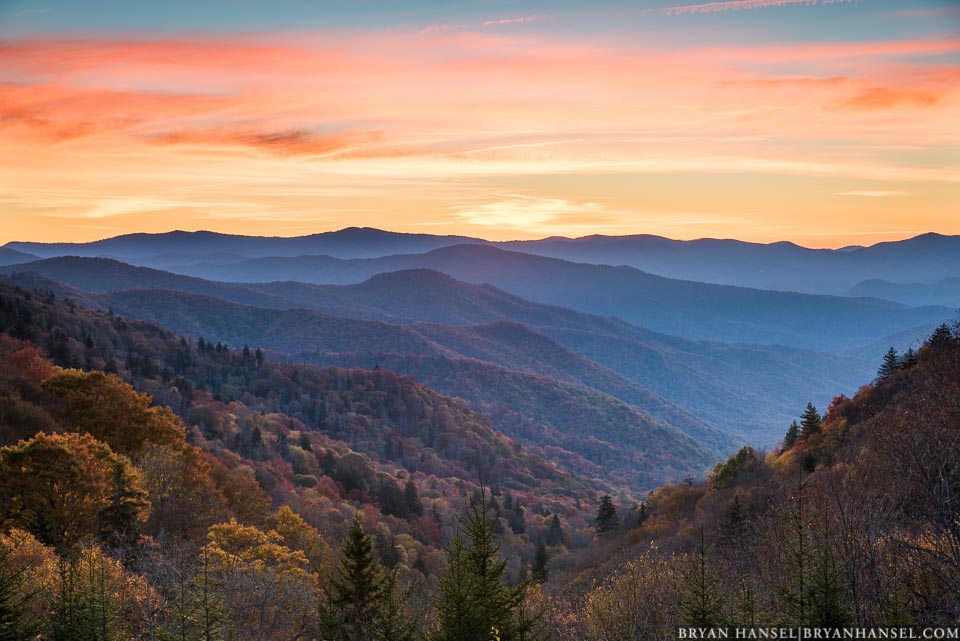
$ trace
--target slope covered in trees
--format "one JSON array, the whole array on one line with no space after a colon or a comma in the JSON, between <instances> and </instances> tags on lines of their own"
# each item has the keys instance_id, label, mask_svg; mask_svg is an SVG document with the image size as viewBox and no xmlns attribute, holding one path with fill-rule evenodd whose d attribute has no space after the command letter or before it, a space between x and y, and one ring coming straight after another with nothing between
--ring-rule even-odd
<instances>
[{"instance_id":1,"label":"slope covered in trees","mask_svg":"<svg viewBox=\"0 0 960 641\"><path fill-rule=\"evenodd\" d=\"M131 290L104 294L78 293L85 303L156 321L184 334L255 345L289 355L292 359L322 365L371 368L378 364L398 372L417 376L442 392L468 400L493 417L497 428L511 433L552 460L561 455L572 464L587 455L589 470L616 484L625 472L647 489L668 478L701 471L715 458L735 449L736 441L676 406L605 369L574 354L541 334L542 349L530 351L534 359L521 362L515 340L508 336L497 339L498 345L487 345L485 357L517 370L462 357L458 350L465 346L453 335L426 336L418 331L421 327L333 317L307 310L274 310L238 305L209 297L166 291ZM543 363L553 357L572 372L562 381L529 371L548 369ZM617 454L618 463L604 466L601 451L616 452L618 447L608 439L612 433L624 438L629 450ZM576 442L591 442L591 447L570 450L574 441L559 443L551 437L557 430L575 436ZM520 326L506 327L522 336L534 333ZM555 457L542 448L561 445ZM62 294L75 292L52 284Z\"/></svg>"},{"instance_id":2,"label":"slope covered in trees","mask_svg":"<svg viewBox=\"0 0 960 641\"><path fill-rule=\"evenodd\" d=\"M763 626L858 627L955 625L960 609L960 564L957 523L957 489L960 483L960 327L940 326L919 350L898 361L898 366L850 398L838 396L823 414L809 405L788 432L789 443L769 454L746 447L716 468L707 481L659 487L638 509L624 510L626 521L563 575L561 581L574 587L558 592L549 616L561 626L563 639L660 638L678 626ZM559 623L575 616L577 624L565 627ZM597 571L597 559L607 560Z\"/></svg>"},{"instance_id":3,"label":"slope covered in trees","mask_svg":"<svg viewBox=\"0 0 960 641\"><path fill-rule=\"evenodd\" d=\"M72 275L69 270L56 270L56 275L99 291L119 287L175 287L187 292L207 292L229 301L281 309L310 308L329 315L409 325L420 321L458 326L506 321L522 324L554 339L564 347L537 339L537 349L516 349L519 339L532 337L520 326L502 326L496 337L487 329L482 336L467 336L472 330L434 326L435 340L445 340L454 351L513 369L527 369L585 385L614 396L666 422L684 428L677 406L732 434L743 434L755 442L772 443L796 404L812 398L825 403L838 390L851 391L872 370L874 360L889 342L842 356L780 346L741 345L696 341L649 331L618 320L554 306L532 303L488 285L471 285L432 270L411 270L379 275L361 284L341 287L288 282L266 284L227 285L191 279L173 280L177 276L94 259L72 259L72 269L83 275ZM246 312L225 305L237 315L229 321L217 313L218 301L175 296L165 292L121 291L92 295L74 290L26 272L17 272L14 279L26 285L50 288L92 307L113 307L130 317L152 319L192 336L207 335L236 344L246 342L263 344L259 335L274 316L264 311ZM398 330L357 322L358 343L371 327L376 337L403 334ZM129 272L118 282L112 272L126 268ZM297 327L287 327L292 337L304 337ZM914 330L903 341L905 345L921 334ZM415 353L432 354L430 349L421 345ZM664 398L675 406L664 413ZM46 273L46 262L33 267ZM584 368L583 355L594 363ZM412 328L425 335L429 328ZM583 356L572 358L569 349Z\"/></svg>"}]
</instances>

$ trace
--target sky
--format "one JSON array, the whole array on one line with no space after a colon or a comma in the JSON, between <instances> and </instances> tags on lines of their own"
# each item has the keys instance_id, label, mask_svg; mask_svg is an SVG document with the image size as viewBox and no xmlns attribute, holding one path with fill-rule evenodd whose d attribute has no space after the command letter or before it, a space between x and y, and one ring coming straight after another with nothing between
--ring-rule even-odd
<instances>
[{"instance_id":1,"label":"sky","mask_svg":"<svg viewBox=\"0 0 960 641\"><path fill-rule=\"evenodd\" d=\"M494 239L646 233L683 239L717 237L762 242L789 240L808 247L866 245L930 232L960 235L960 0L758 0L508 1L474 2L338 0L107 2L67 0L0 0L0 241L87 241L126 233L202 229L241 234L295 236L355 226Z\"/></svg>"}]
</instances>

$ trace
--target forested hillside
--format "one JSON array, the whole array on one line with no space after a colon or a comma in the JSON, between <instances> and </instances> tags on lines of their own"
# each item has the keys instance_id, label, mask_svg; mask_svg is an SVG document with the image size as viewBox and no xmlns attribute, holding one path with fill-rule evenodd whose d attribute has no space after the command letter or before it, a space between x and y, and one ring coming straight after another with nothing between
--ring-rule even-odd
<instances>
[{"instance_id":1,"label":"forested hillside","mask_svg":"<svg viewBox=\"0 0 960 641\"><path fill-rule=\"evenodd\" d=\"M891 351L881 367L876 381L861 388L852 398L838 395L822 415L811 405L786 431L783 445L770 453L746 447L715 469L706 482L669 485L660 488L601 540L596 549L582 556L577 568L564 572L564 580L576 586L564 594L580 596L578 602L555 602L550 617L565 639L665 638L679 626L760 626L859 627L956 625L960 612L960 570L957 490L960 480L960 327L940 326L918 351L899 356Z\"/></svg>"},{"instance_id":2,"label":"forested hillside","mask_svg":"<svg viewBox=\"0 0 960 641\"><path fill-rule=\"evenodd\" d=\"M24 268L10 268L11 278L27 286L48 288L98 309L112 308L129 317L156 321L181 333L229 342L267 345L266 331L280 318L287 319L269 334L270 345L281 350L338 352L351 345L391 353L436 356L443 346L452 353L483 360L509 369L539 373L564 381L578 383L615 397L668 424L686 430L687 425L707 423L751 442L772 444L797 405L811 399L826 403L838 390L852 392L891 342L843 355L774 345L735 344L700 341L656 332L615 319L528 301L488 285L472 285L432 270L409 270L378 275L355 286L322 286L293 282L242 285L209 282L107 260L74 258L46 261ZM304 308L322 312L327 319L300 312L287 316L252 307L280 309ZM898 343L911 344L923 329L910 327ZM462 327L499 321L511 323L481 328ZM87 291L81 291L49 278L59 278ZM554 339L547 342L530 330ZM428 320L430 327L414 324Z\"/></svg>"}]
</instances>

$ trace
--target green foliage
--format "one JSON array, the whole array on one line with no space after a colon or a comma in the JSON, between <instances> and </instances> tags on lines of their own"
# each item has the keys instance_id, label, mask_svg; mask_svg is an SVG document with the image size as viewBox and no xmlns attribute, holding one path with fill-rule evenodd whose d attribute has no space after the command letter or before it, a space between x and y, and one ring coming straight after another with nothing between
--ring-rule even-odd
<instances>
[{"instance_id":1,"label":"green foliage","mask_svg":"<svg viewBox=\"0 0 960 641\"><path fill-rule=\"evenodd\" d=\"M446 547L447 568L440 578L436 606L438 627L432 641L489 641L492 628L497 628L501 641L521 641L539 638L538 625L539 615L531 616L524 610L528 583L522 582L514 586L507 586L505 578L506 561L498 557L499 546L489 518L486 491L482 487L480 499L469 505L466 516L461 520L460 527Z\"/></svg>"},{"instance_id":2,"label":"green foliage","mask_svg":"<svg viewBox=\"0 0 960 641\"><path fill-rule=\"evenodd\" d=\"M902 367L902 362L897 353L896 349L891 346L885 354L881 365L877 373L877 380L883 380L888 378L897 372Z\"/></svg>"},{"instance_id":3,"label":"green foliage","mask_svg":"<svg viewBox=\"0 0 960 641\"><path fill-rule=\"evenodd\" d=\"M53 641L110 641L117 639L119 612L114 592L116 588L106 566L105 559L93 550L86 549L73 559L62 559L60 563L59 589L54 607L51 625Z\"/></svg>"},{"instance_id":4,"label":"green foliage","mask_svg":"<svg viewBox=\"0 0 960 641\"><path fill-rule=\"evenodd\" d=\"M744 446L734 455L729 458L723 463L717 465L714 469L709 481L711 487L717 490L725 488L734 482L740 474L747 470L754 468L760 464L758 452L749 446Z\"/></svg>"},{"instance_id":5,"label":"green foliage","mask_svg":"<svg viewBox=\"0 0 960 641\"><path fill-rule=\"evenodd\" d=\"M612 499L610 495L606 494L601 497L594 524L594 528L599 535L615 529L620 526L620 518Z\"/></svg>"},{"instance_id":6,"label":"green foliage","mask_svg":"<svg viewBox=\"0 0 960 641\"><path fill-rule=\"evenodd\" d=\"M534 559L531 569L531 574L532 580L539 583L543 583L548 579L549 573L549 562L550 558L546 546L543 541L539 541L536 548Z\"/></svg>"},{"instance_id":7,"label":"green foliage","mask_svg":"<svg viewBox=\"0 0 960 641\"><path fill-rule=\"evenodd\" d=\"M792 448L800 436L800 427L795 419L791 424L786 433L783 442L784 451Z\"/></svg>"},{"instance_id":8,"label":"green foliage","mask_svg":"<svg viewBox=\"0 0 960 641\"><path fill-rule=\"evenodd\" d=\"M14 551L13 544L5 540L0 540L0 641L24 641L34 638L38 626L29 609L29 602L31 595L26 584L27 567L16 567L11 560Z\"/></svg>"},{"instance_id":9,"label":"green foliage","mask_svg":"<svg viewBox=\"0 0 960 641\"><path fill-rule=\"evenodd\" d=\"M800 439L806 439L813 434L819 431L822 423L822 418L814 405L809 401L801 417L800 425L801 431Z\"/></svg>"},{"instance_id":10,"label":"green foliage","mask_svg":"<svg viewBox=\"0 0 960 641\"><path fill-rule=\"evenodd\" d=\"M697 554L683 571L683 583L677 604L682 620L687 626L701 628L712 628L721 626L723 622L722 614L725 600L716 571L709 566L707 551L705 546L703 529L701 525Z\"/></svg>"}]
</instances>

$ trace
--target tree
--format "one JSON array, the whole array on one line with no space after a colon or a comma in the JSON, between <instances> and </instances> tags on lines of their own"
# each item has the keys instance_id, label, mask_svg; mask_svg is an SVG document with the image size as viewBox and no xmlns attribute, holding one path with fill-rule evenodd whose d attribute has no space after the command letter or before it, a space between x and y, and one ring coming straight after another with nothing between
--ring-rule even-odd
<instances>
[{"instance_id":1,"label":"tree","mask_svg":"<svg viewBox=\"0 0 960 641\"><path fill-rule=\"evenodd\" d=\"M883 362L878 370L877 375L877 380L884 380L896 373L901 368L901 361L895 348L891 346L885 354L883 358Z\"/></svg>"},{"instance_id":2,"label":"tree","mask_svg":"<svg viewBox=\"0 0 960 641\"><path fill-rule=\"evenodd\" d=\"M126 458L111 451L110 447L87 434L39 434L30 439L0 450L0 521L19 526L35 535L41 542L58 547L72 545L97 534L110 538L130 539L145 519L149 503L140 485L139 476Z\"/></svg>"},{"instance_id":3,"label":"tree","mask_svg":"<svg viewBox=\"0 0 960 641\"><path fill-rule=\"evenodd\" d=\"M805 439L819 430L822 423L822 418L813 404L809 401L801 417L800 427L801 429L801 439Z\"/></svg>"},{"instance_id":4,"label":"tree","mask_svg":"<svg viewBox=\"0 0 960 641\"><path fill-rule=\"evenodd\" d=\"M809 579L809 591L807 599L809 606L809 626L833 629L843 627L850 624L850 614L844 599L844 589L838 564L831 545L828 520L824 517L824 538L817 546Z\"/></svg>"},{"instance_id":5,"label":"tree","mask_svg":"<svg viewBox=\"0 0 960 641\"><path fill-rule=\"evenodd\" d=\"M784 438L783 445L784 450L790 449L800 437L800 427L795 419L791 424L786 433Z\"/></svg>"},{"instance_id":6,"label":"tree","mask_svg":"<svg viewBox=\"0 0 960 641\"><path fill-rule=\"evenodd\" d=\"M117 377L99 371L87 372L76 370L64 370L42 383L45 390L60 401L55 407L55 416L65 423L69 429L93 435L97 439L107 443L113 451L124 454L136 453L147 443L175 444L183 441L184 429L181 422L168 407L150 407L152 400L149 395L138 392Z\"/></svg>"},{"instance_id":7,"label":"tree","mask_svg":"<svg viewBox=\"0 0 960 641\"><path fill-rule=\"evenodd\" d=\"M423 507L421 502L416 484L413 479L409 479L405 485L404 496L407 510L411 515L420 516L423 514Z\"/></svg>"},{"instance_id":8,"label":"tree","mask_svg":"<svg viewBox=\"0 0 960 641\"><path fill-rule=\"evenodd\" d=\"M29 603L31 595L26 585L26 566L16 567L12 560L14 549L12 542L5 540L0 540L0 641L22 641L34 638L37 626L33 620L29 610Z\"/></svg>"},{"instance_id":9,"label":"tree","mask_svg":"<svg viewBox=\"0 0 960 641\"><path fill-rule=\"evenodd\" d=\"M329 641L373 638L373 630L377 617L377 610L386 588L383 572L376 560L373 542L356 517L341 546L341 557L332 581L327 603L321 613L322 638Z\"/></svg>"},{"instance_id":10,"label":"tree","mask_svg":"<svg viewBox=\"0 0 960 641\"><path fill-rule=\"evenodd\" d=\"M531 568L531 574L533 581L540 583L545 582L549 575L549 555L542 539L537 545L533 564Z\"/></svg>"},{"instance_id":11,"label":"tree","mask_svg":"<svg viewBox=\"0 0 960 641\"><path fill-rule=\"evenodd\" d=\"M447 569L440 577L436 606L438 626L433 641L489 641L492 629L497 629L500 641L520 641L538 638L539 616L525 613L527 581L508 587L505 582L506 561L498 558L499 546L489 516L485 488L481 487L480 499L470 504L460 526L446 548Z\"/></svg>"},{"instance_id":12,"label":"tree","mask_svg":"<svg viewBox=\"0 0 960 641\"><path fill-rule=\"evenodd\" d=\"M620 523L620 518L610 495L605 494L601 499L598 509L594 527L598 534L602 534L618 527Z\"/></svg>"},{"instance_id":13,"label":"tree","mask_svg":"<svg viewBox=\"0 0 960 641\"><path fill-rule=\"evenodd\" d=\"M52 614L52 640L57 641L111 641L117 637L118 627L118 605L116 597L116 579L110 571L109 562L94 548L85 548L71 559L61 559L59 587Z\"/></svg>"},{"instance_id":14,"label":"tree","mask_svg":"<svg viewBox=\"0 0 960 641\"><path fill-rule=\"evenodd\" d=\"M939 352L945 349L954 339L953 334L947 324L943 323L936 328L927 340L925 344L935 351Z\"/></svg>"},{"instance_id":15,"label":"tree","mask_svg":"<svg viewBox=\"0 0 960 641\"><path fill-rule=\"evenodd\" d=\"M554 513L551 519L548 531L546 537L546 543L551 546L563 545L565 539L560 520L558 514Z\"/></svg>"},{"instance_id":16,"label":"tree","mask_svg":"<svg viewBox=\"0 0 960 641\"><path fill-rule=\"evenodd\" d=\"M221 598L227 612L224 618L226 637L258 639L262 641L288 639L305 631L309 620L316 607L314 596L316 589L316 576L307 572L308 560L302 551L288 548L282 536L273 530L265 531L232 521L212 526L208 534L209 542L202 550L209 555L210 572L214 578L217 596Z\"/></svg>"},{"instance_id":17,"label":"tree","mask_svg":"<svg viewBox=\"0 0 960 641\"><path fill-rule=\"evenodd\" d=\"M715 628L722 625L722 612L724 604L724 598L720 588L720 581L708 565L707 553L704 540L704 531L701 525L697 554L692 563L683 573L683 584L678 602L679 613L686 625L699 628Z\"/></svg>"}]
</instances>

